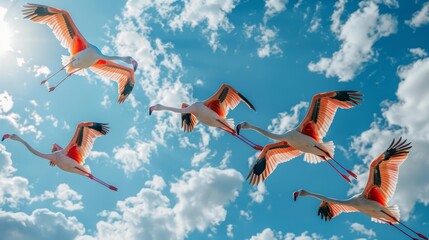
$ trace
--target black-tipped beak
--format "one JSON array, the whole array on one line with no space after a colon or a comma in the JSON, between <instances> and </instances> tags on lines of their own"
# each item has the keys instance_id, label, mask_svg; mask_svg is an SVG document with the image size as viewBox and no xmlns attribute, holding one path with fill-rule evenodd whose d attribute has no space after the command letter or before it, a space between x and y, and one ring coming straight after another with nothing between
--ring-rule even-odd
<instances>
[{"instance_id":1,"label":"black-tipped beak","mask_svg":"<svg viewBox=\"0 0 429 240\"><path fill-rule=\"evenodd\" d=\"M138 66L138 65L137 61L133 60L132 63L133 67L133 71L135 72Z\"/></svg>"},{"instance_id":2,"label":"black-tipped beak","mask_svg":"<svg viewBox=\"0 0 429 240\"><path fill-rule=\"evenodd\" d=\"M4 134L1 141L3 141L11 136L8 134Z\"/></svg>"},{"instance_id":3,"label":"black-tipped beak","mask_svg":"<svg viewBox=\"0 0 429 240\"><path fill-rule=\"evenodd\" d=\"M298 196L299 196L299 192L294 192L293 195L294 201L296 201Z\"/></svg>"},{"instance_id":4,"label":"black-tipped beak","mask_svg":"<svg viewBox=\"0 0 429 240\"><path fill-rule=\"evenodd\" d=\"M149 110L149 115L151 115L153 111L153 107L150 107Z\"/></svg>"},{"instance_id":5,"label":"black-tipped beak","mask_svg":"<svg viewBox=\"0 0 429 240\"><path fill-rule=\"evenodd\" d=\"M5 139L5 137L3 136L1 141L4 141Z\"/></svg>"},{"instance_id":6,"label":"black-tipped beak","mask_svg":"<svg viewBox=\"0 0 429 240\"><path fill-rule=\"evenodd\" d=\"M237 125L236 128L236 132L239 136L240 135L241 123Z\"/></svg>"}]
</instances>

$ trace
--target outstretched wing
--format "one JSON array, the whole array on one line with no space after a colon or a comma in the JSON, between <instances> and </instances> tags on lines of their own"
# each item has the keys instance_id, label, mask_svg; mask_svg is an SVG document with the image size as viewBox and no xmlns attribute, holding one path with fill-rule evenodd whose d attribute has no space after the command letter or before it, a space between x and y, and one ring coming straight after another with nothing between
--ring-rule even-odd
<instances>
[{"instance_id":1,"label":"outstretched wing","mask_svg":"<svg viewBox=\"0 0 429 240\"><path fill-rule=\"evenodd\" d=\"M185 132L191 132L195 129L194 128L198 121L196 117L191 113L182 113L181 116L182 121L181 126ZM182 103L182 108L187 108L189 105L185 103Z\"/></svg>"},{"instance_id":2,"label":"outstretched wing","mask_svg":"<svg viewBox=\"0 0 429 240\"><path fill-rule=\"evenodd\" d=\"M82 35L74 23L70 15L67 11L50 7L45 5L33 4L29 3L29 4L23 6L24 8L22 11L25 18L37 23L46 24L52 29L56 37L60 42L63 47L68 49L70 54L73 55L82 50L87 48L89 44Z\"/></svg>"},{"instance_id":3,"label":"outstretched wing","mask_svg":"<svg viewBox=\"0 0 429 240\"><path fill-rule=\"evenodd\" d=\"M324 201L323 200L319 207L318 212L318 216L319 216L326 221L330 221L333 218L337 216L343 212L358 212L358 210L356 208L349 206L338 204L329 203Z\"/></svg>"},{"instance_id":4,"label":"outstretched wing","mask_svg":"<svg viewBox=\"0 0 429 240\"><path fill-rule=\"evenodd\" d=\"M99 59L94 65L93 64L90 68L92 71L102 76L113 80L117 82L118 86L118 93L119 95L118 102L121 103L128 97L131 92L133 88L135 83L134 76L134 71L130 68L121 65L111 61Z\"/></svg>"},{"instance_id":5,"label":"outstretched wing","mask_svg":"<svg viewBox=\"0 0 429 240\"><path fill-rule=\"evenodd\" d=\"M65 154L79 163L79 164L83 164L86 158L92 149L93 143L97 137L105 135L109 132L109 128L106 123L86 122L81 122L77 127L75 133L73 137L65 149Z\"/></svg>"},{"instance_id":6,"label":"outstretched wing","mask_svg":"<svg viewBox=\"0 0 429 240\"><path fill-rule=\"evenodd\" d=\"M302 152L296 149L291 146L286 142L282 141L277 143L271 144L266 145L263 149L258 158L254 164L247 177L248 180L250 177L249 184L256 185L265 180L276 168L278 164L288 161L302 154Z\"/></svg>"},{"instance_id":7,"label":"outstretched wing","mask_svg":"<svg viewBox=\"0 0 429 240\"><path fill-rule=\"evenodd\" d=\"M333 91L331 92L321 93L314 96L310 107L305 117L297 129L302 133L312 137L317 141L320 142L326 134L332 122L336 112L338 108L346 109L351 108L360 103L362 94L357 91Z\"/></svg>"},{"instance_id":8,"label":"outstretched wing","mask_svg":"<svg viewBox=\"0 0 429 240\"><path fill-rule=\"evenodd\" d=\"M226 84L222 84L218 91L211 97L204 102L205 105L210 108L217 113L220 117L224 118L227 116L229 109L233 109L242 101L251 109L255 110L254 106L242 95L237 91L230 86Z\"/></svg>"},{"instance_id":9,"label":"outstretched wing","mask_svg":"<svg viewBox=\"0 0 429 240\"><path fill-rule=\"evenodd\" d=\"M371 163L369 175L367 184L363 192L364 197L378 202L385 207L395 191L398 179L399 167L408 157L409 151L412 147L410 142L407 143L407 140L403 140L403 142L401 137L398 141L393 140L389 148Z\"/></svg>"}]
</instances>

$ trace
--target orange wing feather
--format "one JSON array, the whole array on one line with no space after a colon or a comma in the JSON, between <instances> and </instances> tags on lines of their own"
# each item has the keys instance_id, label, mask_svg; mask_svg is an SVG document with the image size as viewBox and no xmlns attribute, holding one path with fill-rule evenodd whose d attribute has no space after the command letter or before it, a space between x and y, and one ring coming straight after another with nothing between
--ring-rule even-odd
<instances>
[{"instance_id":1,"label":"orange wing feather","mask_svg":"<svg viewBox=\"0 0 429 240\"><path fill-rule=\"evenodd\" d=\"M105 60L98 60L95 64L90 67L92 71L102 76L113 80L117 82L118 86L118 93L119 95L118 102L121 103L128 97L132 90L134 86L135 82L134 77L134 73L133 69L126 67L111 61Z\"/></svg>"},{"instance_id":2,"label":"orange wing feather","mask_svg":"<svg viewBox=\"0 0 429 240\"><path fill-rule=\"evenodd\" d=\"M409 142L407 142L401 138L397 141L393 140L389 148L371 163L369 175L367 184L363 192L364 196L369 199L376 201L385 206L395 192L396 187L398 179L399 167L407 158L411 147Z\"/></svg>"},{"instance_id":3,"label":"orange wing feather","mask_svg":"<svg viewBox=\"0 0 429 240\"><path fill-rule=\"evenodd\" d=\"M277 143L269 144L264 147L254 164L247 177L249 180L249 184L256 185L265 180L276 168L278 164L288 161L302 154L302 152L296 149L291 146L286 142L282 141Z\"/></svg>"},{"instance_id":4,"label":"orange wing feather","mask_svg":"<svg viewBox=\"0 0 429 240\"><path fill-rule=\"evenodd\" d=\"M310 107L305 117L297 129L302 133L312 137L317 141L320 142L326 134L332 122L336 112L338 108L346 109L351 108L360 103L361 97L363 95L356 91L333 91L331 92L321 93L314 96L311 103Z\"/></svg>"},{"instance_id":5,"label":"orange wing feather","mask_svg":"<svg viewBox=\"0 0 429 240\"><path fill-rule=\"evenodd\" d=\"M220 117L224 118L227 116L229 109L233 109L242 101L251 109L255 110L254 106L242 95L237 91L227 84L223 84L215 94L204 102L206 106L210 108L217 113Z\"/></svg>"},{"instance_id":6,"label":"orange wing feather","mask_svg":"<svg viewBox=\"0 0 429 240\"><path fill-rule=\"evenodd\" d=\"M191 113L182 114L181 115L182 121L181 125L182 127L185 132L191 132L193 131L195 126L198 122L197 118ZM189 105L185 103L182 103L182 108L187 108Z\"/></svg>"},{"instance_id":7,"label":"orange wing feather","mask_svg":"<svg viewBox=\"0 0 429 240\"><path fill-rule=\"evenodd\" d=\"M318 216L319 216L326 221L330 221L333 218L337 216L343 212L356 212L358 211L356 208L349 206L338 204L329 203L323 200L319 207L318 212Z\"/></svg>"},{"instance_id":8,"label":"orange wing feather","mask_svg":"<svg viewBox=\"0 0 429 240\"><path fill-rule=\"evenodd\" d=\"M72 19L70 15L67 11L43 5L35 4L27 4L22 11L25 18L37 23L46 24L52 29L55 36L60 42L63 47L68 49L71 55L74 55L80 51L87 48L89 44L85 39L76 26Z\"/></svg>"}]
</instances>

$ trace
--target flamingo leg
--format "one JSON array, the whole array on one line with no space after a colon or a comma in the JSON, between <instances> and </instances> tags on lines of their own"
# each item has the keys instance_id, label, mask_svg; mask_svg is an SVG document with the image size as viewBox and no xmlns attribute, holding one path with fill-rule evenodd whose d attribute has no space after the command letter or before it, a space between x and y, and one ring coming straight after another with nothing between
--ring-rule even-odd
<instances>
[{"instance_id":1,"label":"flamingo leg","mask_svg":"<svg viewBox=\"0 0 429 240\"><path fill-rule=\"evenodd\" d=\"M326 162L339 174L347 181L350 183L351 183L351 180L345 175L340 172L332 163L323 156L319 156L322 157L325 161Z\"/></svg>"},{"instance_id":2,"label":"flamingo leg","mask_svg":"<svg viewBox=\"0 0 429 240\"><path fill-rule=\"evenodd\" d=\"M386 212L382 210L380 211L382 212L388 216L394 219L400 224L412 232L417 235L421 238L427 240L428 240L428 238L422 234L415 231L397 219Z\"/></svg>"},{"instance_id":3,"label":"flamingo leg","mask_svg":"<svg viewBox=\"0 0 429 240\"><path fill-rule=\"evenodd\" d=\"M115 191L119 190L114 186L110 185L103 181L97 178L93 175L92 174L87 172L88 171L83 170L78 167L73 167L76 169L86 174L88 178L91 178L89 179L93 180L114 191Z\"/></svg>"},{"instance_id":4,"label":"flamingo leg","mask_svg":"<svg viewBox=\"0 0 429 240\"><path fill-rule=\"evenodd\" d=\"M46 79L40 82L42 83L40 83L41 85L44 84L50 79L56 75L63 70L69 65L76 60L74 59L68 63L61 68L56 72L50 76Z\"/></svg>"},{"instance_id":5,"label":"flamingo leg","mask_svg":"<svg viewBox=\"0 0 429 240\"><path fill-rule=\"evenodd\" d=\"M248 145L254 149L259 151L263 149L262 146L256 144L251 141L245 137L236 133L234 129L233 129L229 126L221 121L217 119L217 121L223 125L226 129L221 129L229 133L237 138L241 140Z\"/></svg>"},{"instance_id":6,"label":"flamingo leg","mask_svg":"<svg viewBox=\"0 0 429 240\"><path fill-rule=\"evenodd\" d=\"M337 161L331 156L330 155L330 154L317 146L313 146L316 148L322 151L323 152L338 165L344 170L351 176L356 179L357 179L357 175L351 171L347 169L341 164Z\"/></svg>"},{"instance_id":7,"label":"flamingo leg","mask_svg":"<svg viewBox=\"0 0 429 240\"><path fill-rule=\"evenodd\" d=\"M55 90L56 88L57 87L65 80L73 74L76 73L76 72L81 70L82 69L78 69L68 74L67 75L67 76L63 78L60 82L53 87L51 87L49 88L49 92L51 92Z\"/></svg>"},{"instance_id":8,"label":"flamingo leg","mask_svg":"<svg viewBox=\"0 0 429 240\"><path fill-rule=\"evenodd\" d=\"M414 240L418 240L418 239L413 237L398 227L389 221L382 219L379 218L379 220L384 222L390 225L391 226L392 226L404 234L410 238Z\"/></svg>"}]
</instances>

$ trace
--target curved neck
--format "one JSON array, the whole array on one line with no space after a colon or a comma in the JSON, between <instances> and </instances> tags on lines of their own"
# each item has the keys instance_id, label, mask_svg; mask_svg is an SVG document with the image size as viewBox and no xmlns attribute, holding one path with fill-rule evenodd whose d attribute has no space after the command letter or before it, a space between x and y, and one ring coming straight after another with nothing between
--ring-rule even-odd
<instances>
[{"instance_id":1,"label":"curved neck","mask_svg":"<svg viewBox=\"0 0 429 240\"><path fill-rule=\"evenodd\" d=\"M103 55L103 59L106 60L121 60L125 62L126 57L116 56L109 56L102 54Z\"/></svg>"},{"instance_id":2,"label":"curved neck","mask_svg":"<svg viewBox=\"0 0 429 240\"><path fill-rule=\"evenodd\" d=\"M18 141L22 143L29 151L38 156L42 158L44 158L50 160L51 156L50 154L46 154L39 152L30 146L29 144L19 137L17 137L16 141Z\"/></svg>"},{"instance_id":3,"label":"curved neck","mask_svg":"<svg viewBox=\"0 0 429 240\"><path fill-rule=\"evenodd\" d=\"M275 140L280 140L278 141L284 140L284 136L282 135L272 133L265 130L256 126L254 126L248 123L248 129L251 129L260 133L265 136Z\"/></svg>"},{"instance_id":4,"label":"curved neck","mask_svg":"<svg viewBox=\"0 0 429 240\"><path fill-rule=\"evenodd\" d=\"M177 108L161 105L160 106L158 110L159 111L163 110L179 113L190 113L189 109L187 108Z\"/></svg>"},{"instance_id":5,"label":"curved neck","mask_svg":"<svg viewBox=\"0 0 429 240\"><path fill-rule=\"evenodd\" d=\"M303 196L311 196L313 197L329 203L338 204L347 205L348 201L346 200L340 200L327 197L314 193L309 192L304 190L300 195Z\"/></svg>"}]
</instances>

